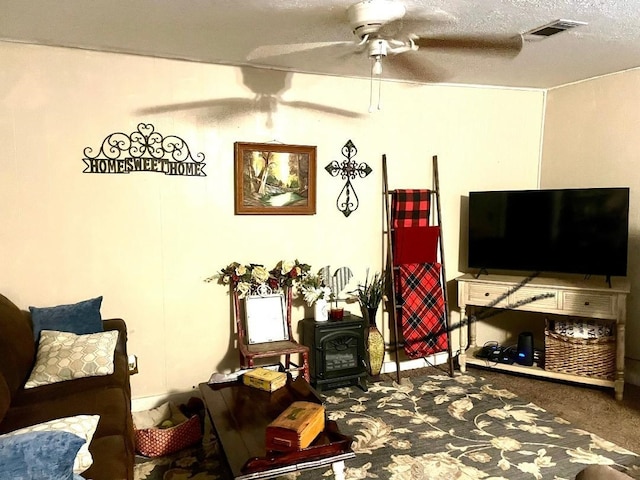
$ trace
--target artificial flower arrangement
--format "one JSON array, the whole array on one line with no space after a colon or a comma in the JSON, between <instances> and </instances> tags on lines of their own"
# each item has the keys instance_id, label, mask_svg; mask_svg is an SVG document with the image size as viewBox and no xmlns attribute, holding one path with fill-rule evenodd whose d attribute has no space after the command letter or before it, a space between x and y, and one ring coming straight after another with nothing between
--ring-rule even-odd
<instances>
[{"instance_id":1,"label":"artificial flower arrangement","mask_svg":"<svg viewBox=\"0 0 640 480\"><path fill-rule=\"evenodd\" d=\"M370 280L369 277L369 270L367 269L365 284L359 284L355 290L351 292L356 298L363 309L377 309L380 303L385 297L385 278L383 274L377 271Z\"/></svg>"},{"instance_id":2,"label":"artificial flower arrangement","mask_svg":"<svg viewBox=\"0 0 640 480\"><path fill-rule=\"evenodd\" d=\"M205 279L207 283L215 280L224 285L231 285L234 290L238 293L238 297L242 298L264 285L268 287L273 291L277 291L296 286L308 273L310 269L310 265L301 263L297 260L293 261L283 261L279 262L273 269L269 270L262 264L250 264L244 265L237 262L233 262L220 270L220 272L212 276Z\"/></svg>"},{"instance_id":3,"label":"artificial flower arrangement","mask_svg":"<svg viewBox=\"0 0 640 480\"><path fill-rule=\"evenodd\" d=\"M311 306L321 299L328 302L332 300L333 294L330 287L326 285L325 280L322 274L322 269L316 274L307 273L302 279L300 287L304 299L309 307Z\"/></svg>"}]
</instances>

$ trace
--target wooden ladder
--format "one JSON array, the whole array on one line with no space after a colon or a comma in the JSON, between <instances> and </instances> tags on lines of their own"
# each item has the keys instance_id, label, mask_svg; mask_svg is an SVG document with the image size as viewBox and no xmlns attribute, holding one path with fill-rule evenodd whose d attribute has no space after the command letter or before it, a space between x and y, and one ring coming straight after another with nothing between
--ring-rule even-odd
<instances>
[{"instance_id":1,"label":"wooden ladder","mask_svg":"<svg viewBox=\"0 0 640 480\"><path fill-rule=\"evenodd\" d=\"M394 338L389 347L394 349L396 368L396 380L400 384L400 360L399 351L403 346L403 342L399 342L400 336L398 324L398 311L403 307L397 304L395 284L396 268L394 266L391 209L391 199L394 192L389 190L388 184L387 161L385 153L382 157L383 171L383 190L386 225L383 229L383 235L386 235L386 270L387 290L390 294L391 307L388 311L393 327ZM449 375L453 377L454 371L450 329L450 316L445 267L443 233L441 218L441 212L439 188L438 163L437 156L432 156L433 176L433 188L430 192L432 204L436 205L436 225L440 227L439 240L439 257L441 265L441 282L444 304L445 325L447 338L447 348Z\"/></svg>"}]
</instances>

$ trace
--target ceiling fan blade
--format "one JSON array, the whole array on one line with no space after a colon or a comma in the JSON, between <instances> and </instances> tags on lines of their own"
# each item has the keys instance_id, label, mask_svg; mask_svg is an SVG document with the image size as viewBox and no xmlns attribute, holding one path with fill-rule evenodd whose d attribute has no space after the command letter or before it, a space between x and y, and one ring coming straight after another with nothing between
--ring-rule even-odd
<instances>
[{"instance_id":1,"label":"ceiling fan blade","mask_svg":"<svg viewBox=\"0 0 640 480\"><path fill-rule=\"evenodd\" d=\"M380 28L380 34L383 38L398 37L405 36L417 31L424 30L425 26L431 30L443 26L449 26L457 22L458 19L453 15L440 9L431 9L428 11L416 11L408 10L407 14L402 18L388 23L384 25Z\"/></svg>"},{"instance_id":2,"label":"ceiling fan blade","mask_svg":"<svg viewBox=\"0 0 640 480\"><path fill-rule=\"evenodd\" d=\"M278 56L292 54L331 47L340 46L355 46L356 44L352 41L337 41L333 42L319 42L292 44L274 45L268 45L257 47L248 54L246 58L249 61Z\"/></svg>"},{"instance_id":3,"label":"ceiling fan blade","mask_svg":"<svg viewBox=\"0 0 640 480\"><path fill-rule=\"evenodd\" d=\"M387 23L381 26L379 30L378 35L384 38L389 38L393 37L397 35L402 31L404 24L403 19L398 19Z\"/></svg>"},{"instance_id":4,"label":"ceiling fan blade","mask_svg":"<svg viewBox=\"0 0 640 480\"><path fill-rule=\"evenodd\" d=\"M386 38L391 36L400 37L409 35L413 32L424 31L425 27L432 31L446 27L450 27L458 22L458 18L451 14L439 9L433 9L428 12L414 12L408 11L404 17L380 28L381 35Z\"/></svg>"},{"instance_id":5,"label":"ceiling fan blade","mask_svg":"<svg viewBox=\"0 0 640 480\"><path fill-rule=\"evenodd\" d=\"M384 66L392 77L397 74L402 78L422 82L439 83L447 80L451 78L451 74L444 69L435 65L431 62L425 61L424 55L418 58L419 54L415 52L407 52L396 56L387 60Z\"/></svg>"},{"instance_id":6,"label":"ceiling fan blade","mask_svg":"<svg viewBox=\"0 0 640 480\"><path fill-rule=\"evenodd\" d=\"M517 56L522 49L524 43L521 35L473 35L453 36L431 37L413 37L414 42L419 48L444 50L471 51L482 54L513 57Z\"/></svg>"}]
</instances>

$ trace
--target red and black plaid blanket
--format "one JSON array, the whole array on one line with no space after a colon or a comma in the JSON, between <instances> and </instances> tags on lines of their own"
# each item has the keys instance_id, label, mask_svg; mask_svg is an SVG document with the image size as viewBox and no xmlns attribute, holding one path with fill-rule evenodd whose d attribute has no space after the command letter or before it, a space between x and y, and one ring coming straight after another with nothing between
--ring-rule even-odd
<instances>
[{"instance_id":1,"label":"red and black plaid blanket","mask_svg":"<svg viewBox=\"0 0 640 480\"><path fill-rule=\"evenodd\" d=\"M430 190L408 189L406 190L396 190L392 192L392 203L391 207L392 221L392 228L425 226L429 226L430 202L430 198L431 194Z\"/></svg>"},{"instance_id":2,"label":"red and black plaid blanket","mask_svg":"<svg viewBox=\"0 0 640 480\"><path fill-rule=\"evenodd\" d=\"M404 351L409 358L421 358L436 353L446 351L448 347L448 341L444 299L441 282L441 265L437 263L414 263L400 265L397 280L397 296L398 304L402 307L399 311L404 341Z\"/></svg>"}]
</instances>

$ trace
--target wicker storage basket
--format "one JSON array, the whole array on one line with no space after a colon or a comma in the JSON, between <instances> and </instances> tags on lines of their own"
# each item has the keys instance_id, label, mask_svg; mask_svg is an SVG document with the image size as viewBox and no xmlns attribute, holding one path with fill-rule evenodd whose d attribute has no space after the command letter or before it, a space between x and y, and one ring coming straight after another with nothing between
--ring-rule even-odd
<instances>
[{"instance_id":1,"label":"wicker storage basket","mask_svg":"<svg viewBox=\"0 0 640 480\"><path fill-rule=\"evenodd\" d=\"M171 401L153 409L141 412L132 412L135 431L136 452L148 457L156 457L170 454L190 446L200 441L202 436L200 420L197 414L188 419ZM160 428L161 423L168 420L174 425L166 428Z\"/></svg>"},{"instance_id":2,"label":"wicker storage basket","mask_svg":"<svg viewBox=\"0 0 640 480\"><path fill-rule=\"evenodd\" d=\"M591 339L574 338L554 332L547 320L545 330L545 357L544 366L545 370L574 375L591 377L608 380L613 380L615 376L616 345L615 335Z\"/></svg>"}]
</instances>

